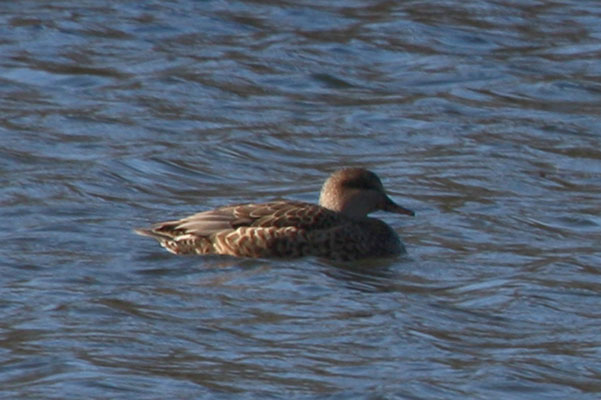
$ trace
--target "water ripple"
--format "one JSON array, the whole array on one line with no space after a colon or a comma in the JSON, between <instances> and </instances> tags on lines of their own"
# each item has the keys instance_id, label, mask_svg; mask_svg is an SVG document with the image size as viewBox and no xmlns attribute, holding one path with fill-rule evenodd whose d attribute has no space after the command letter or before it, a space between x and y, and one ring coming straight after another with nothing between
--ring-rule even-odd
<instances>
[{"instance_id":1,"label":"water ripple","mask_svg":"<svg viewBox=\"0 0 601 400\"><path fill-rule=\"evenodd\" d=\"M599 131L601 8L592 2L482 1L460 3L452 1L210 2L189 1L99 4L95 1L25 1L4 4L0 22L0 93L0 213L7 228L2 231L2 316L0 340L3 398L183 398L278 397L323 398L599 398L601 367L599 354L600 230L601 157ZM342 265L321 260L241 260L224 257L175 257L132 232L132 228L229 203L285 197L315 202L324 177L342 165L370 167L379 173L393 198L417 211L415 219L377 214L399 232L410 253L404 258Z\"/></svg>"}]
</instances>

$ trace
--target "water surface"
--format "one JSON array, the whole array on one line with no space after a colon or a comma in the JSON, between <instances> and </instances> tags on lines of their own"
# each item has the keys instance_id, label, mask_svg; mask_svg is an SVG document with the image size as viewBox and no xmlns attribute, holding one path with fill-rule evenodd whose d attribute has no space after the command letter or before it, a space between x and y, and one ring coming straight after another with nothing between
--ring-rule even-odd
<instances>
[{"instance_id":1,"label":"water surface","mask_svg":"<svg viewBox=\"0 0 601 400\"><path fill-rule=\"evenodd\" d=\"M601 390L601 254L601 134L601 7L594 1L439 1L227 2L182 0L170 2L25 1L0 5L0 212L4 225L1 250L0 398L250 398L597 399ZM363 166L378 172L394 200L417 211L416 218L377 214L397 230L410 251L406 257L338 266L313 258L287 261L171 256L152 241L132 234L132 228L229 203L285 197L314 202L324 178L339 166Z\"/></svg>"}]
</instances>

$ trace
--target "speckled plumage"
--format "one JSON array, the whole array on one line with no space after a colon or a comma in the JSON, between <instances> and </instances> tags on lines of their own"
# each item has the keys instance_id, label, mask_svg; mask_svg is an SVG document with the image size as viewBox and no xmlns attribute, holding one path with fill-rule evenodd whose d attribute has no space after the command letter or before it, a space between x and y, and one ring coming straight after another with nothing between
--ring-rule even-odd
<instances>
[{"instance_id":1,"label":"speckled plumage","mask_svg":"<svg viewBox=\"0 0 601 400\"><path fill-rule=\"evenodd\" d=\"M371 211L382 210L413 215L413 212L397 205L386 195L378 177L366 169L348 168L337 171L324 184L320 197L320 205L297 201L281 200L258 204L246 204L227 206L195 214L180 220L159 223L147 229L136 229L137 233L155 238L169 251L175 254L222 254L240 257L267 257L289 258L307 256L315 256L338 260L352 260L367 257L384 257L402 253L406 250L395 232L385 222L366 216Z\"/></svg>"}]
</instances>

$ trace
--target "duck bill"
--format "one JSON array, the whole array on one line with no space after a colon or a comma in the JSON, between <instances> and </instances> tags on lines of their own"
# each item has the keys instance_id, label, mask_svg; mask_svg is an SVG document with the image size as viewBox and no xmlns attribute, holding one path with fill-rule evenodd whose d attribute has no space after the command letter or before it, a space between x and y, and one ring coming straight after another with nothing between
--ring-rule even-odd
<instances>
[{"instance_id":1,"label":"duck bill","mask_svg":"<svg viewBox=\"0 0 601 400\"><path fill-rule=\"evenodd\" d=\"M412 216L415 216L415 212L411 210L401 206L397 204L388 197L386 197L385 203L383 207L382 206L382 210L389 212L400 214L404 214Z\"/></svg>"}]
</instances>

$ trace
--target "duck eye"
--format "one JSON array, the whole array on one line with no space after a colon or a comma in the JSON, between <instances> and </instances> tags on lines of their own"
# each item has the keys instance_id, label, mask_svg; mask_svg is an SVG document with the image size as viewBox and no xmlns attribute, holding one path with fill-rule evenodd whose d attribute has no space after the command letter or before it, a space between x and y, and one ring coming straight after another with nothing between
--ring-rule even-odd
<instances>
[{"instance_id":1,"label":"duck eye","mask_svg":"<svg viewBox=\"0 0 601 400\"><path fill-rule=\"evenodd\" d=\"M376 183L372 181L364 179L355 179L357 180L353 180L346 182L345 186L349 188L361 190L378 190L378 187Z\"/></svg>"}]
</instances>

